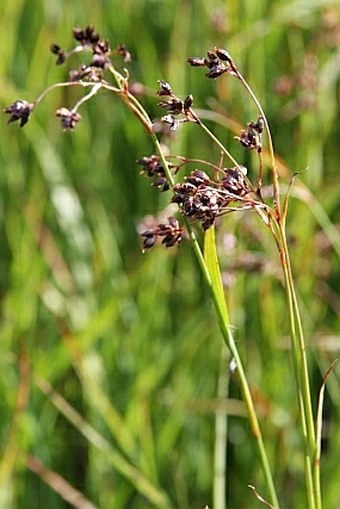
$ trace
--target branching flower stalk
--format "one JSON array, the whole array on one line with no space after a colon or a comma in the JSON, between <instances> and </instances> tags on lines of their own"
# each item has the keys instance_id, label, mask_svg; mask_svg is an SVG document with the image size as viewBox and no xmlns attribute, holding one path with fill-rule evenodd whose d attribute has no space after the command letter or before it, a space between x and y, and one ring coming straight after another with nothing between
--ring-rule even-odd
<instances>
[{"instance_id":1,"label":"branching flower stalk","mask_svg":"<svg viewBox=\"0 0 340 509\"><path fill-rule=\"evenodd\" d=\"M84 52L91 54L90 61L71 71L67 81L54 84L43 91L33 103L18 99L3 111L10 115L9 122L19 121L21 128L26 124L32 112L48 93L59 87L78 86L91 89L70 109L62 107L56 113L64 130L73 130L81 119L78 109L103 89L110 91L120 98L143 126L153 142L156 154L144 157L138 161L142 168L141 172L153 180L153 185L162 191L171 191L173 203L177 204L182 218L183 228L175 217L169 217L167 223L157 224L141 233L144 251L153 247L159 239L167 248L180 244L186 230L212 299L223 338L237 366L238 377L252 433L256 443L271 505L278 509L279 504L261 431L247 378L230 325L228 309L223 290L214 234L215 223L220 216L239 210L250 210L255 212L271 231L278 248L283 271L288 305L293 356L304 445L306 488L309 509L321 509L320 478L311 399L305 343L290 261L285 230L288 202L288 191L281 209L279 179L270 129L264 112L256 96L227 51L219 48L208 52L206 57L192 57L187 60L193 67L204 67L208 69L207 77L215 79L227 73L238 79L255 104L259 113L258 120L247 123L247 128L236 138L245 149L256 151L259 159L259 168L255 186L247 175L247 169L240 165L230 152L201 120L192 108L193 98L190 94L183 101L175 95L169 83L160 80L158 94L163 100L158 104L167 113L157 121L161 126L161 133L156 133L155 124L130 87L128 71L119 72L113 64L112 57L118 54L127 64L131 55L122 43L112 50L108 41L102 39L91 25L84 29L76 28L72 31L78 46L69 51L62 50L56 43L51 46L51 51L57 56L57 65L76 54ZM188 122L196 124L219 149L221 153L233 166L228 168L223 168L209 161L190 159L177 155L166 155L159 137L169 135L183 124ZM273 204L266 203L261 194L263 172L262 149L262 132L266 133L270 155L273 192ZM195 163L200 166L180 181L176 177L186 165ZM195 227L198 223L205 233L204 254L198 241ZM201 167L213 170L214 176L210 177ZM108 74L114 79L114 85L105 78Z\"/></svg>"}]
</instances>

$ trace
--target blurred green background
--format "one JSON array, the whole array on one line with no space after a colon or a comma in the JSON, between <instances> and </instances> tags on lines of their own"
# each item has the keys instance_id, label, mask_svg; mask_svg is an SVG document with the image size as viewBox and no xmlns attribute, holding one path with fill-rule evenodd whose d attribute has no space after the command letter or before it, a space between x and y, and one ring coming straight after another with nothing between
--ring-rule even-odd
<instances>
[{"instance_id":1,"label":"blurred green background","mask_svg":"<svg viewBox=\"0 0 340 509\"><path fill-rule=\"evenodd\" d=\"M3 116L0 125L0 301L0 508L24 508L200 508L207 504L217 509L225 509L218 496L218 458L228 464L225 479L226 508L246 508L262 506L246 486L250 483L267 496L237 384L228 374L228 362L205 287L189 244L170 250L159 247L143 255L137 229L142 219L163 209L168 201L140 175L135 160L154 151L142 128L114 96L104 91L81 109L83 120L74 132L62 132L53 112L61 106L71 107L81 95L81 90L56 90L43 101L23 130ZM194 95L194 105L205 119L212 110L219 124L209 124L242 164L256 171L256 163L233 141L233 126L253 120L257 112L237 82L226 76L217 81L206 80L202 69L191 69L186 63L187 56L202 56L216 45L227 48L257 94L267 114L277 150L283 183L295 172L301 172L292 191L288 227L292 256L310 354L311 380L315 405L323 374L339 353L340 274L339 205L340 125L339 121L340 11L338 0L185 1L171 0L2 0L0 8L0 97L2 109L17 99L33 100L46 86L66 78L67 66L56 67L48 46L54 42L70 48L72 27L92 23L113 46L124 41L134 57L129 67L131 83L138 82L156 91L158 78L168 80L178 96ZM219 225L218 240L233 326L247 369L282 505L286 508L305 508L303 465L298 428L294 380L289 351L287 315L276 250L271 238L254 216L227 216ZM327 383L322 468L324 508L340 509L340 426L339 365ZM194 126L187 125L171 141L171 153L218 161L219 154ZM153 118L161 115L156 98L141 98Z\"/></svg>"}]
</instances>

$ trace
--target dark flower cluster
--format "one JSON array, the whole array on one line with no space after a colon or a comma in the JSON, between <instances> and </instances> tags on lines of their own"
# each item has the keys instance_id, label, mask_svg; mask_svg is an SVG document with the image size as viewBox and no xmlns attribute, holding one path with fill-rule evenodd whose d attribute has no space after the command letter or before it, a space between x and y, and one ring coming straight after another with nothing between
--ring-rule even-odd
<instances>
[{"instance_id":1,"label":"dark flower cluster","mask_svg":"<svg viewBox=\"0 0 340 509\"><path fill-rule=\"evenodd\" d=\"M118 55L122 57L124 63L128 63L131 62L131 54L124 43L120 43L116 48L116 49L112 51L112 54L114 54Z\"/></svg>"},{"instance_id":2,"label":"dark flower cluster","mask_svg":"<svg viewBox=\"0 0 340 509\"><path fill-rule=\"evenodd\" d=\"M103 81L104 72L110 62L111 55L118 55L122 57L125 63L131 61L131 55L124 44L119 44L116 49L112 50L108 41L101 38L99 33L95 31L93 25L89 25L84 29L77 27L73 29L73 37L78 45L69 51L62 49L59 45L54 43L50 47L51 52L57 56L56 64L59 65L64 63L67 58L76 53L89 49L92 53L92 61L88 64L82 63L79 68L71 70L69 74L69 81L76 82L82 80L95 83ZM8 123L19 121L22 128L28 121L30 114L36 106L48 92L54 88L63 84L58 83L48 88L32 103L19 99L4 109L3 111L10 115ZM62 128L66 130L74 129L76 125L81 119L80 114L75 111L62 107L55 113L60 119Z\"/></svg>"},{"instance_id":3,"label":"dark flower cluster","mask_svg":"<svg viewBox=\"0 0 340 509\"><path fill-rule=\"evenodd\" d=\"M246 148L252 150L256 150L260 153L262 150L262 134L264 127L264 122L263 117L259 116L256 122L249 122L247 125L247 129L242 131L239 137L235 137L235 139L239 140L242 145Z\"/></svg>"},{"instance_id":4,"label":"dark flower cluster","mask_svg":"<svg viewBox=\"0 0 340 509\"><path fill-rule=\"evenodd\" d=\"M159 156L155 155L145 156L136 162L142 166L141 174L145 174L149 178L154 178L153 186L159 188L163 192L169 190L169 184L167 179L165 173L163 165L160 160ZM176 168L176 166L168 162L168 166L170 170Z\"/></svg>"},{"instance_id":5,"label":"dark flower cluster","mask_svg":"<svg viewBox=\"0 0 340 509\"><path fill-rule=\"evenodd\" d=\"M219 183L220 183L222 189L237 197L242 197L248 194L251 190L246 180L247 170L245 167L241 166L242 167L226 168L223 171L223 175Z\"/></svg>"},{"instance_id":6,"label":"dark flower cluster","mask_svg":"<svg viewBox=\"0 0 340 509\"><path fill-rule=\"evenodd\" d=\"M222 170L222 177L217 181L211 180L209 176L202 170L196 170L186 177L185 182L174 185L174 195L171 201L178 204L183 214L200 222L204 231L210 228L215 222L216 218L226 212L231 202L244 201L240 199L251 191L245 178L245 170L236 167Z\"/></svg>"},{"instance_id":7,"label":"dark flower cluster","mask_svg":"<svg viewBox=\"0 0 340 509\"><path fill-rule=\"evenodd\" d=\"M86 79L90 81L98 81L101 76L101 71L105 69L110 62L110 56L115 55L120 55L125 63L130 62L131 60L131 55L124 44L119 44L116 49L112 50L108 40L101 39L100 35L91 24L84 29L77 27L73 29L73 37L81 45L68 52L64 50L57 44L52 44L50 47L51 52L57 55L57 64L62 64L70 55L83 49L90 49L92 52L92 60L89 65L83 64L81 66L78 70L72 70L70 73L70 77L71 81Z\"/></svg>"},{"instance_id":8,"label":"dark flower cluster","mask_svg":"<svg viewBox=\"0 0 340 509\"><path fill-rule=\"evenodd\" d=\"M106 40L100 39L100 34L94 30L93 25L89 25L84 29L77 27L73 29L73 36L76 41L80 43L83 48L91 48L93 55L91 65L98 68L104 69L109 61L109 56L111 53L111 49L108 41ZM68 53L60 48L60 46L56 44L52 44L50 48L52 52L58 56L56 63L61 65L69 55L72 54L72 51Z\"/></svg>"},{"instance_id":9,"label":"dark flower cluster","mask_svg":"<svg viewBox=\"0 0 340 509\"><path fill-rule=\"evenodd\" d=\"M9 123L17 121L20 121L20 127L22 127L28 122L29 116L34 107L34 103L30 103L24 100L17 100L3 110L6 113L10 115L8 122Z\"/></svg>"},{"instance_id":10,"label":"dark flower cluster","mask_svg":"<svg viewBox=\"0 0 340 509\"><path fill-rule=\"evenodd\" d=\"M67 57L67 55L66 51L61 48L58 44L53 43L50 47L50 51L57 56L56 64L59 65L63 64L65 61Z\"/></svg>"},{"instance_id":11,"label":"dark flower cluster","mask_svg":"<svg viewBox=\"0 0 340 509\"><path fill-rule=\"evenodd\" d=\"M77 27L73 29L73 35L76 41L80 42L83 46L92 45L94 45L98 43L100 39L100 37L99 33L95 31L94 27L92 25L88 25L85 29L80 29L82 28Z\"/></svg>"},{"instance_id":12,"label":"dark flower cluster","mask_svg":"<svg viewBox=\"0 0 340 509\"><path fill-rule=\"evenodd\" d=\"M205 67L209 70L206 75L209 78L216 78L226 73L230 74L234 76L238 77L238 72L236 67L229 53L225 49L221 48L215 48L215 52L207 51L207 56L202 58L203 57L191 57L187 60L190 65L194 67Z\"/></svg>"},{"instance_id":13,"label":"dark flower cluster","mask_svg":"<svg viewBox=\"0 0 340 509\"><path fill-rule=\"evenodd\" d=\"M162 242L167 248L172 247L179 244L182 239L183 231L184 231L182 227L180 227L178 221L173 217L169 217L167 223L158 224L155 228L146 230L141 233L143 240L143 250L147 250L154 246L158 238L162 238Z\"/></svg>"},{"instance_id":14,"label":"dark flower cluster","mask_svg":"<svg viewBox=\"0 0 340 509\"><path fill-rule=\"evenodd\" d=\"M176 96L173 92L170 84L163 80L159 80L159 90L156 94L160 96L167 97L169 98L165 101L162 101L158 103L160 107L167 111L167 115L164 116L160 119L164 122L170 125L170 130L176 130L181 122L185 122L192 121L196 122L196 118L192 115L191 107L193 103L193 99L192 95L188 95L184 100L182 100ZM180 119L174 118L179 115L183 115L184 118Z\"/></svg>"},{"instance_id":15,"label":"dark flower cluster","mask_svg":"<svg viewBox=\"0 0 340 509\"><path fill-rule=\"evenodd\" d=\"M56 116L60 118L61 126L63 130L73 130L78 122L81 120L81 115L78 113L74 111L68 109L64 107L62 107L56 111Z\"/></svg>"}]
</instances>

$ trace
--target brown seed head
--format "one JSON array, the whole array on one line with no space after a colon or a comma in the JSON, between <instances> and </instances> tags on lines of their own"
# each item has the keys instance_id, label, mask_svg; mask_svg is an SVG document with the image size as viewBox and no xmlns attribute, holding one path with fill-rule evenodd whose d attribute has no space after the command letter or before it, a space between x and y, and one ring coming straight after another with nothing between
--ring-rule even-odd
<instances>
[{"instance_id":1,"label":"brown seed head","mask_svg":"<svg viewBox=\"0 0 340 509\"><path fill-rule=\"evenodd\" d=\"M78 122L81 120L81 116L79 113L66 109L68 108L62 107L56 111L56 116L60 118L61 125L64 131L65 130L73 130Z\"/></svg>"},{"instance_id":2,"label":"brown seed head","mask_svg":"<svg viewBox=\"0 0 340 509\"><path fill-rule=\"evenodd\" d=\"M29 116L34 107L34 103L30 103L21 99L14 102L3 110L6 113L10 115L8 122L9 123L17 121L20 121L20 127L22 127L28 122Z\"/></svg>"}]
</instances>

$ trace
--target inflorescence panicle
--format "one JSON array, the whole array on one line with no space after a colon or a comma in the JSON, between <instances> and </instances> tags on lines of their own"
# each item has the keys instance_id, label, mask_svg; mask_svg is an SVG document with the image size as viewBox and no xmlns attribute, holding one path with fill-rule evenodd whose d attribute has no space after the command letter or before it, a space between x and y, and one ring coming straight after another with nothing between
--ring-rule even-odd
<instances>
[{"instance_id":1,"label":"inflorescence panicle","mask_svg":"<svg viewBox=\"0 0 340 509\"><path fill-rule=\"evenodd\" d=\"M191 57L187 60L190 65L194 67L205 67L209 70L206 75L209 78L217 78L221 76L226 73L234 76L238 78L238 72L237 68L234 63L232 58L229 53L225 49L219 48L215 48L215 52L207 51L207 57Z\"/></svg>"},{"instance_id":2,"label":"inflorescence panicle","mask_svg":"<svg viewBox=\"0 0 340 509\"><path fill-rule=\"evenodd\" d=\"M154 154L140 158L137 162L141 167L141 173L152 180L152 185L162 192L172 191L171 203L177 204L179 211L186 219L199 224L204 231L214 225L218 217L235 210L253 209L258 210L263 206L260 193L256 193L247 175L247 169L240 165L229 168L220 168L207 161L202 162L207 166L214 167L214 178L210 177L202 168L197 168L174 185L173 179L182 167L191 161L179 156L162 157ZM14 102L3 111L10 116L8 123L19 121L21 128L27 123L33 110L48 92L59 86L67 86L78 85L90 88L90 92L77 102L73 108L61 107L55 112L63 130L73 130L80 121L79 106L91 98L102 87L122 96L133 111L142 122L146 122L142 107L134 95L129 92L133 87L128 84L128 75L124 76L115 69L110 58L118 54L126 64L131 61L131 54L122 42L112 50L109 40L102 38L91 24L84 28L76 27L72 32L76 46L67 51L55 43L51 44L50 51L57 56L56 64L61 65L73 55L85 52L91 54L87 60L69 71L68 81L54 84L43 92L35 101L31 103L21 99ZM160 129L158 136L169 131L176 131L181 124L191 122L202 126L201 121L193 110L193 97L190 93L183 100L175 94L170 83L164 80L159 80L157 94L161 99L158 105L166 113L158 120L168 129ZM194 67L207 67L207 78L217 78L225 74L241 77L228 51L219 47L212 51L208 51L205 57L192 57L187 60ZM169 217L166 223L160 224L141 233L143 241L143 250L150 249L160 237L165 247L172 247L179 244L182 238L183 229L174 217ZM261 155L262 145L262 132L264 128L264 121L261 116L255 121L250 121L236 138L245 149L255 150ZM118 88L107 81L106 73L113 75L118 84ZM180 162L176 163L170 161L171 157ZM156 126L157 121L150 124ZM151 129L150 134L156 132Z\"/></svg>"},{"instance_id":3,"label":"inflorescence panicle","mask_svg":"<svg viewBox=\"0 0 340 509\"><path fill-rule=\"evenodd\" d=\"M250 190L245 179L246 170L242 171L236 168L226 168L220 171L221 178L218 180L211 179L204 171L197 169L184 179L184 183L179 183L174 186L172 202L177 203L184 216L191 218L199 222L203 230L210 228L215 222L216 218L229 211L228 208L231 203L238 203L240 207L249 206L248 200L241 199L248 194Z\"/></svg>"},{"instance_id":4,"label":"inflorescence panicle","mask_svg":"<svg viewBox=\"0 0 340 509\"><path fill-rule=\"evenodd\" d=\"M146 230L141 233L141 237L143 238L143 251L149 249L155 245L156 241L160 238L162 239L161 243L167 247L172 247L178 245L181 241L184 230L184 228L180 226L178 220L173 217L169 217L167 222L165 223L158 224L155 228Z\"/></svg>"},{"instance_id":5,"label":"inflorescence panicle","mask_svg":"<svg viewBox=\"0 0 340 509\"><path fill-rule=\"evenodd\" d=\"M91 52L91 57L90 61L81 63L79 67L69 70L69 78L67 82L60 83L56 83L44 91L35 101L31 103L21 99L17 100L3 110L6 113L10 115L8 123L19 121L20 127L23 127L28 121L33 110L44 97L48 91L61 86L71 86L73 83L85 86L95 86L99 83L105 86L104 74L111 64L111 57L117 55L121 57L124 63L131 62L131 54L123 43L118 44L116 48L112 50L108 40L102 38L92 25L89 25L84 29L77 27L73 29L72 33L76 43L75 47L68 51L61 48L58 44L54 43L50 44L50 51L57 56L56 64L61 65L74 54L78 54L84 52ZM60 118L62 128L65 130L73 130L77 124L81 120L81 116L76 110L77 108L69 109L65 107L61 107L56 112L56 116Z\"/></svg>"},{"instance_id":6,"label":"inflorescence panicle","mask_svg":"<svg viewBox=\"0 0 340 509\"><path fill-rule=\"evenodd\" d=\"M160 102L158 104L162 109L166 110L167 114L161 117L161 121L169 125L170 130L173 131L177 130L180 124L184 122L197 122L196 118L193 114L191 109L193 102L193 95L188 95L183 101L173 93L171 86L169 83L163 80L158 80L159 88L157 95L164 97L168 97L168 99ZM182 118L177 118L180 114Z\"/></svg>"},{"instance_id":7,"label":"inflorescence panicle","mask_svg":"<svg viewBox=\"0 0 340 509\"><path fill-rule=\"evenodd\" d=\"M262 134L264 127L264 123L263 119L260 115L255 123L252 121L247 124L247 129L241 131L240 136L235 136L235 139L239 140L243 147L252 150L256 150L260 153L262 150Z\"/></svg>"}]
</instances>

